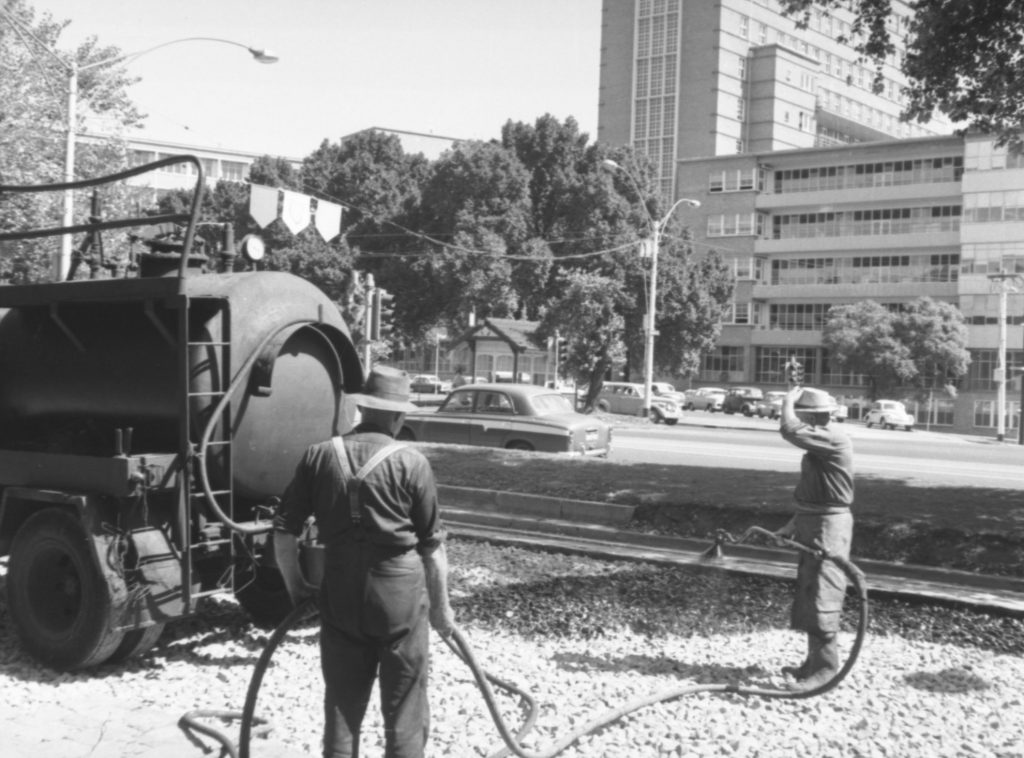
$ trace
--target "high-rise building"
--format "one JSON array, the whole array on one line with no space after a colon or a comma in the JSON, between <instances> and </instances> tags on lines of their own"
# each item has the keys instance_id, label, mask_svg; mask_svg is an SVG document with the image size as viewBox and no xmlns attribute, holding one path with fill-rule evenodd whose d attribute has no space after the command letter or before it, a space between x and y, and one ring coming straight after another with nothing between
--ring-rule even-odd
<instances>
[{"instance_id":1,"label":"high-rise building","mask_svg":"<svg viewBox=\"0 0 1024 758\"><path fill-rule=\"evenodd\" d=\"M864 377L841 371L822 344L822 327L831 306L871 299L893 310L922 295L958 306L967 324L971 366L953 396L938 382L928 402L914 405L921 427L990 434L1002 427L1015 438L1021 422L1021 386L1013 371L1024 364L1024 162L982 135L954 136L948 122L938 118L925 125L901 123L901 32L907 28L908 7L896 0L890 26L897 51L881 66L882 91L871 90L875 71L846 43L853 15L843 9L810 15L805 30L781 13L776 0L604 0L598 138L606 144L630 144L653 159L666 197L700 199L700 210L689 214L697 250L718 250L735 275L735 296L717 347L703 359L698 385L756 385L772 390L786 386L786 363L793 357L804 365L806 379L843 399L856 419L868 404Z\"/></svg>"},{"instance_id":2,"label":"high-rise building","mask_svg":"<svg viewBox=\"0 0 1024 758\"><path fill-rule=\"evenodd\" d=\"M928 124L909 124L898 120L903 107L902 34L906 29L910 12L904 2L894 0L890 28L896 51L881 65L881 92L873 92L876 68L861 59L850 44L852 13L844 9L810 13L806 28L798 28L798 18L783 16L777 0L604 0L597 140L609 144L629 144L651 158L669 195L677 159L749 153L951 133L948 122L938 117Z\"/></svg>"}]
</instances>

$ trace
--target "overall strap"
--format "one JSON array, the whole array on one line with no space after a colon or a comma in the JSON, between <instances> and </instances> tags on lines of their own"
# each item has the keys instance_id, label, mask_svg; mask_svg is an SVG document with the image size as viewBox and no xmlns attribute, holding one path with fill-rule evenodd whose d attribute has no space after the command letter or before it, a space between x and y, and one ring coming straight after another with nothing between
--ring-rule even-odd
<instances>
[{"instance_id":1,"label":"overall strap","mask_svg":"<svg viewBox=\"0 0 1024 758\"><path fill-rule=\"evenodd\" d=\"M405 448L406 444L394 442L380 449L353 475L352 470L342 438L337 436L332 439L336 455L347 483L350 516L354 524L359 524L361 520L361 503L359 497L360 486L370 472L391 455L401 449Z\"/></svg>"}]
</instances>

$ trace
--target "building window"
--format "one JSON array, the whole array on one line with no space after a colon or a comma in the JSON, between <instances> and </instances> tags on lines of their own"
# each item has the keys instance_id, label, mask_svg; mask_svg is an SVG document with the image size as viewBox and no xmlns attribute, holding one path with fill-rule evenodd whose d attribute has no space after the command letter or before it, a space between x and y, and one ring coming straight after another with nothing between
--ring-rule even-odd
<instances>
[{"instance_id":1,"label":"building window","mask_svg":"<svg viewBox=\"0 0 1024 758\"><path fill-rule=\"evenodd\" d=\"M754 213L738 213L736 214L715 214L708 217L707 236L712 237L754 235L756 219Z\"/></svg>"},{"instance_id":2,"label":"building window","mask_svg":"<svg viewBox=\"0 0 1024 758\"><path fill-rule=\"evenodd\" d=\"M749 17L745 15L739 15L739 36L746 40L749 38Z\"/></svg>"},{"instance_id":3,"label":"building window","mask_svg":"<svg viewBox=\"0 0 1024 758\"><path fill-rule=\"evenodd\" d=\"M701 379L705 381L728 381L729 375L741 375L745 371L744 348L736 346L717 346L713 351L704 355L702 362ZM723 376L728 377L723 380Z\"/></svg>"},{"instance_id":4,"label":"building window","mask_svg":"<svg viewBox=\"0 0 1024 758\"><path fill-rule=\"evenodd\" d=\"M971 363L968 368L967 381L967 390L995 390L999 387L995 379L995 372L998 367L998 351L993 349L970 349ZM1024 365L1024 350L1006 350L1006 366L1011 367Z\"/></svg>"},{"instance_id":5,"label":"building window","mask_svg":"<svg viewBox=\"0 0 1024 758\"><path fill-rule=\"evenodd\" d=\"M221 178L228 181L240 182L245 181L245 176L248 166L244 163L232 161L221 161Z\"/></svg>"},{"instance_id":6,"label":"building window","mask_svg":"<svg viewBox=\"0 0 1024 758\"><path fill-rule=\"evenodd\" d=\"M831 303L783 303L783 304L769 304L768 328L786 331L819 331L823 329Z\"/></svg>"}]
</instances>

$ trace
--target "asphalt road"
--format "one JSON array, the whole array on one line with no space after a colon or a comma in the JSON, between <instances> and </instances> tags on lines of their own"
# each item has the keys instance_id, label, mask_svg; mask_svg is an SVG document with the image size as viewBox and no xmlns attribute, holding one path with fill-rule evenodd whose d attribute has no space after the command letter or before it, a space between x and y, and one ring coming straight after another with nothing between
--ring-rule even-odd
<instances>
[{"instance_id":1,"label":"asphalt road","mask_svg":"<svg viewBox=\"0 0 1024 758\"><path fill-rule=\"evenodd\" d=\"M1024 489L1024 447L991 439L916 430L912 432L868 429L858 422L848 422L842 427L855 444L857 472L917 479L949 485ZM633 462L679 463L685 461L702 466L741 467L758 470L792 471L798 468L801 451L781 441L777 433L778 421L690 411L677 426L628 425L617 428L614 433L612 460Z\"/></svg>"}]
</instances>

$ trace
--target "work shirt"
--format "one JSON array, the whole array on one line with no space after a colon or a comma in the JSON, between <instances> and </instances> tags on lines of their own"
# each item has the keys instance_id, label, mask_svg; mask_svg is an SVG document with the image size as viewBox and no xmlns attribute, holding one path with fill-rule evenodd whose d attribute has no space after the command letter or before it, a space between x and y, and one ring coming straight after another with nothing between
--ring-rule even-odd
<instances>
[{"instance_id":1,"label":"work shirt","mask_svg":"<svg viewBox=\"0 0 1024 758\"><path fill-rule=\"evenodd\" d=\"M349 481L339 464L333 443L329 440L309 447L298 464L293 478L286 491L274 527L299 535L308 517L315 515L319 542L325 545L329 562L333 548L352 542L367 542L383 548L406 549L416 548L420 554L428 554L440 545L445 536L439 513L436 484L430 464L421 453L411 447L405 447L393 453L371 471L360 486L361 520L357 526L350 514L348 492ZM353 475L377 452L394 441L391 436L375 426L362 424L343 438Z\"/></svg>"},{"instance_id":2,"label":"work shirt","mask_svg":"<svg viewBox=\"0 0 1024 758\"><path fill-rule=\"evenodd\" d=\"M794 495L800 511L825 514L842 512L850 508L854 501L853 446L847 435L830 425L814 426L797 421L783 424L781 428L781 435L788 442L806 451L801 462L801 476Z\"/></svg>"}]
</instances>

